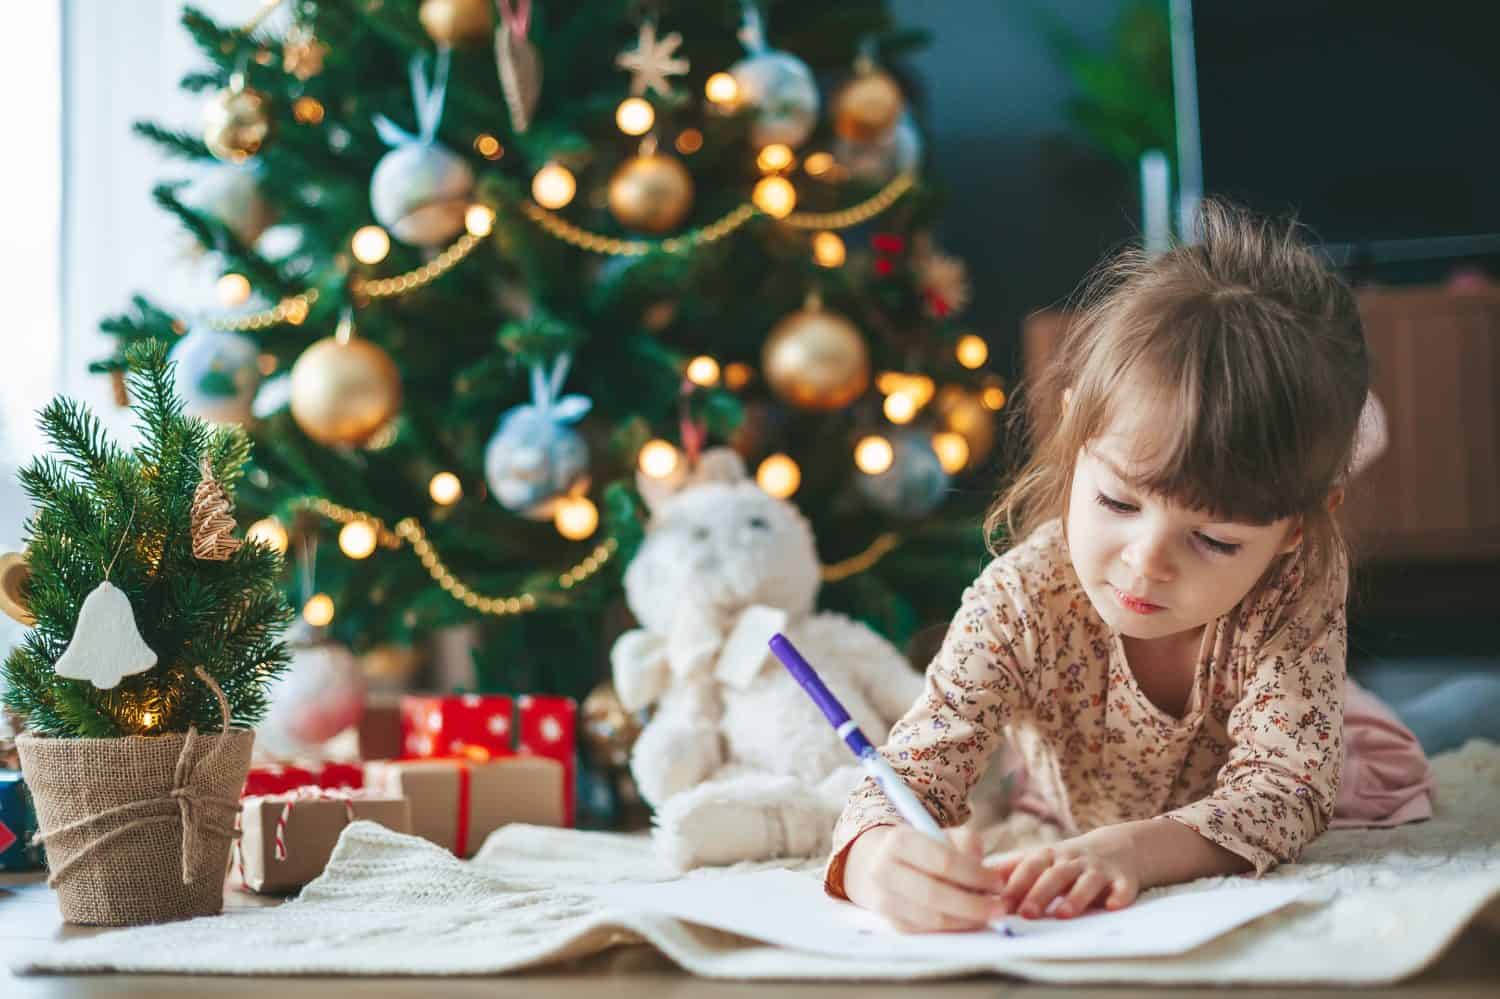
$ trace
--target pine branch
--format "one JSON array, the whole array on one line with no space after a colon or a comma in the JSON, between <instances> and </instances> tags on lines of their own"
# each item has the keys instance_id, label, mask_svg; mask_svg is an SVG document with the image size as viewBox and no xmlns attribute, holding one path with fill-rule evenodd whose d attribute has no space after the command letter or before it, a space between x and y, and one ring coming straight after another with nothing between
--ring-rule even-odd
<instances>
[{"instance_id":1,"label":"pine branch","mask_svg":"<svg viewBox=\"0 0 1500 999\"><path fill-rule=\"evenodd\" d=\"M152 142L170 154L180 158L197 161L214 159L203 140L198 136L188 132L171 130L150 122L142 121L134 124L131 129L137 134Z\"/></svg>"},{"instance_id":2,"label":"pine branch","mask_svg":"<svg viewBox=\"0 0 1500 999\"><path fill-rule=\"evenodd\" d=\"M105 477L111 462L120 458L120 453L108 439L102 425L85 406L70 399L59 397L47 405L42 411L39 418L44 435L64 457L64 464L85 476Z\"/></svg>"},{"instance_id":3,"label":"pine branch","mask_svg":"<svg viewBox=\"0 0 1500 999\"><path fill-rule=\"evenodd\" d=\"M181 23L194 40L205 57L227 71L236 65L241 54L254 49L253 41L238 29L221 26L199 8L186 5L181 16Z\"/></svg>"},{"instance_id":4,"label":"pine branch","mask_svg":"<svg viewBox=\"0 0 1500 999\"><path fill-rule=\"evenodd\" d=\"M251 249L225 224L217 218L184 205L177 195L179 184L159 184L152 190L153 201L177 218L201 246L219 253L231 268L244 273L261 292L278 298L287 294L290 286L277 267Z\"/></svg>"},{"instance_id":5,"label":"pine branch","mask_svg":"<svg viewBox=\"0 0 1500 999\"><path fill-rule=\"evenodd\" d=\"M96 420L82 408L59 398L43 411L43 427L59 456L42 455L21 472L21 483L38 507L28 526L29 601L38 623L4 662L5 703L27 715L30 728L53 735L113 737L151 726L218 728L218 707L191 670L203 664L230 693L236 717L255 719L265 710L264 686L287 659L278 637L292 613L276 590L283 566L278 554L262 546L243 546L228 562L196 561L191 552L191 500L201 456L216 464L222 481L235 482L249 456L248 438L238 429L214 430L182 413L164 343L153 340L128 346L126 360L142 444L129 454L105 439ZM104 577L125 594L143 638L158 655L157 666L102 692L88 682L56 677L53 664L76 637L82 603Z\"/></svg>"}]
</instances>

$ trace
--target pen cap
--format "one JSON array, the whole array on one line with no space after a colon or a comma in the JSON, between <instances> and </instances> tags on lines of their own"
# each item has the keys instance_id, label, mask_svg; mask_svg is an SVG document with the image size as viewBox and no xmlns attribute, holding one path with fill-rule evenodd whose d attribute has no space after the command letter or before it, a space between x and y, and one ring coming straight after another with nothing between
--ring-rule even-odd
<instances>
[{"instance_id":1,"label":"pen cap","mask_svg":"<svg viewBox=\"0 0 1500 999\"><path fill-rule=\"evenodd\" d=\"M837 729L849 721L848 713L835 697L831 694L813 669L784 635L778 633L769 640L770 649L814 702L833 726Z\"/></svg>"}]
</instances>

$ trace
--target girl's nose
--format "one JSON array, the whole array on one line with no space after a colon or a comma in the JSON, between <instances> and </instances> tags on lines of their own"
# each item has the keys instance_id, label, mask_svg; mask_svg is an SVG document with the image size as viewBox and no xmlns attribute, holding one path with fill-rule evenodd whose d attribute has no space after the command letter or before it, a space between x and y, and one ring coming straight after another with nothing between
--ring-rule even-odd
<instances>
[{"instance_id":1,"label":"girl's nose","mask_svg":"<svg viewBox=\"0 0 1500 999\"><path fill-rule=\"evenodd\" d=\"M1173 578L1174 570L1171 562L1167 539L1160 534L1152 533L1136 539L1126 546L1122 553L1122 561L1137 575L1153 582L1167 582Z\"/></svg>"}]
</instances>

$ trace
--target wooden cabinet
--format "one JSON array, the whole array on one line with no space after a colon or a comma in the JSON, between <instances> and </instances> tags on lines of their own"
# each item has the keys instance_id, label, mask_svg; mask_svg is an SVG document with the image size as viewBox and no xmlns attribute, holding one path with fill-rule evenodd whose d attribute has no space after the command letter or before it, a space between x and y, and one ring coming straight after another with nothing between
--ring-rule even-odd
<instances>
[{"instance_id":1,"label":"wooden cabinet","mask_svg":"<svg viewBox=\"0 0 1500 999\"><path fill-rule=\"evenodd\" d=\"M1471 562L1500 560L1500 292L1458 293L1426 288L1365 290L1358 297L1372 361L1372 387L1386 410L1389 441L1386 449L1352 485L1343 513L1358 559L1364 562ZM1029 382L1047 361L1066 323L1066 313L1047 311L1029 316L1023 331L1024 369Z\"/></svg>"}]
</instances>

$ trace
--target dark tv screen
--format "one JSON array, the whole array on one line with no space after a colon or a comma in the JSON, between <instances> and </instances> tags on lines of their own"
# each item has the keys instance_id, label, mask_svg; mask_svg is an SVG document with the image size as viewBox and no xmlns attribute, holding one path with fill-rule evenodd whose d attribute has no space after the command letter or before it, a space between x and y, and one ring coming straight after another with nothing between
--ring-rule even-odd
<instances>
[{"instance_id":1,"label":"dark tv screen","mask_svg":"<svg viewBox=\"0 0 1500 999\"><path fill-rule=\"evenodd\" d=\"M1190 17L1192 81L1196 99L1197 150L1182 145L1185 186L1191 178L1191 155L1198 154L1202 194L1224 194L1263 212L1298 215L1325 244L1356 249L1377 244L1406 245L1500 236L1500 1L1478 0L1179 0L1174 9L1178 74L1181 78L1183 13ZM1178 79L1179 124L1182 128L1183 81ZM1489 238L1481 238L1475 248L1494 252Z\"/></svg>"}]
</instances>

